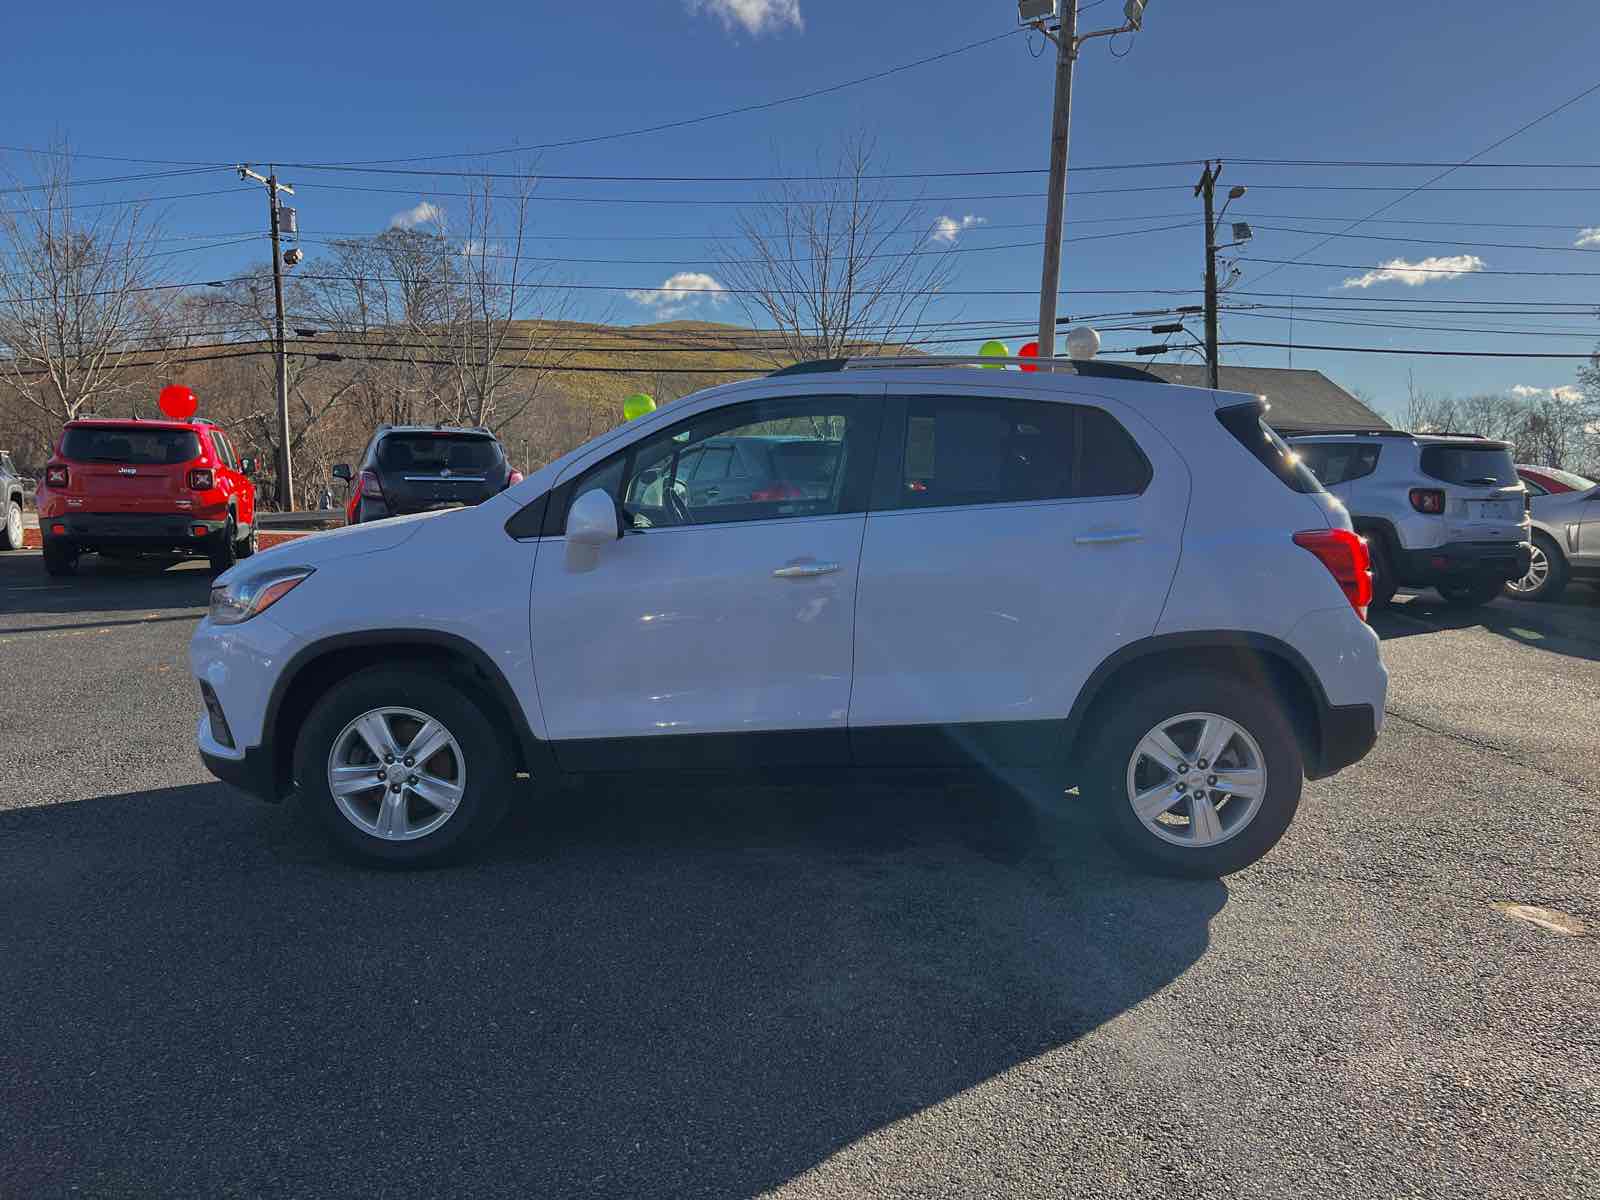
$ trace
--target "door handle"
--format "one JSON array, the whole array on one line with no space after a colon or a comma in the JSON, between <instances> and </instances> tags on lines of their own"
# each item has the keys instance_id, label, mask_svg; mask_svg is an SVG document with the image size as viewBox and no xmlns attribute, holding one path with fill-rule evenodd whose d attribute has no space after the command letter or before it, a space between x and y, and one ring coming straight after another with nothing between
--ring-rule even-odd
<instances>
[{"instance_id":1,"label":"door handle","mask_svg":"<svg viewBox=\"0 0 1600 1200\"><path fill-rule=\"evenodd\" d=\"M717 498L720 494L720 489L715 487L706 489L704 493L707 498Z\"/></svg>"},{"instance_id":2,"label":"door handle","mask_svg":"<svg viewBox=\"0 0 1600 1200\"><path fill-rule=\"evenodd\" d=\"M791 564L775 569L772 573L775 578L807 578L819 576L839 571L839 564L835 562L813 562L809 563Z\"/></svg>"},{"instance_id":3,"label":"door handle","mask_svg":"<svg viewBox=\"0 0 1600 1200\"><path fill-rule=\"evenodd\" d=\"M1075 536L1074 543L1078 545L1109 545L1137 541L1142 539L1142 532L1137 530L1125 530L1099 533L1084 534Z\"/></svg>"}]
</instances>

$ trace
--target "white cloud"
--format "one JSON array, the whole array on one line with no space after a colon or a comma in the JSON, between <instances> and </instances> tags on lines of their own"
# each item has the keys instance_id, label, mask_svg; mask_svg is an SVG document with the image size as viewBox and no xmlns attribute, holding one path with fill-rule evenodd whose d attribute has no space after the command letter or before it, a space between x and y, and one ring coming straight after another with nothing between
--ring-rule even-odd
<instances>
[{"instance_id":1,"label":"white cloud","mask_svg":"<svg viewBox=\"0 0 1600 1200\"><path fill-rule=\"evenodd\" d=\"M395 228L409 229L423 224L441 222L444 217L444 210L430 201L422 200L412 208L393 214L388 227Z\"/></svg>"},{"instance_id":2,"label":"white cloud","mask_svg":"<svg viewBox=\"0 0 1600 1200\"><path fill-rule=\"evenodd\" d=\"M953 244L961 233L980 225L987 223L987 218L969 214L958 218L946 215L942 215L935 220L930 236L931 241Z\"/></svg>"},{"instance_id":3,"label":"white cloud","mask_svg":"<svg viewBox=\"0 0 1600 1200\"><path fill-rule=\"evenodd\" d=\"M1517 384L1508 389L1510 395L1519 399L1529 399L1541 397L1547 397L1566 402L1575 402L1583 396L1580 388L1570 385L1560 385L1549 388L1542 388L1529 385Z\"/></svg>"},{"instance_id":4,"label":"white cloud","mask_svg":"<svg viewBox=\"0 0 1600 1200\"><path fill-rule=\"evenodd\" d=\"M1484 261L1476 255L1454 255L1450 256L1432 256L1413 262L1399 257L1382 263L1380 267L1344 281L1341 286L1345 288L1366 288L1383 282L1400 282L1412 287L1438 280L1454 279L1466 274L1481 271L1486 267Z\"/></svg>"},{"instance_id":5,"label":"white cloud","mask_svg":"<svg viewBox=\"0 0 1600 1200\"><path fill-rule=\"evenodd\" d=\"M725 304L729 298L724 285L709 274L701 272L680 272L668 277L657 289L631 290L626 293L627 297L640 305L654 310L658 319L672 319L705 299L715 306Z\"/></svg>"},{"instance_id":6,"label":"white cloud","mask_svg":"<svg viewBox=\"0 0 1600 1200\"><path fill-rule=\"evenodd\" d=\"M1583 228L1578 231L1574 245L1576 247L1600 247L1600 226Z\"/></svg>"},{"instance_id":7,"label":"white cloud","mask_svg":"<svg viewBox=\"0 0 1600 1200\"><path fill-rule=\"evenodd\" d=\"M799 0L685 0L688 12L697 15L703 12L716 16L730 34L737 28L753 36L777 32L788 26L800 31L804 29Z\"/></svg>"}]
</instances>

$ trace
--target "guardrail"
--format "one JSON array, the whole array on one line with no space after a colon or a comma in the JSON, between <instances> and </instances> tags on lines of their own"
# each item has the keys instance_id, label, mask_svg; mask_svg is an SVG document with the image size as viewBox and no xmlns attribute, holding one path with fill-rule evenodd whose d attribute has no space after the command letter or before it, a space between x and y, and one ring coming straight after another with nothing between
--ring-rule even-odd
<instances>
[{"instance_id":1,"label":"guardrail","mask_svg":"<svg viewBox=\"0 0 1600 1200\"><path fill-rule=\"evenodd\" d=\"M275 529L313 527L330 524L342 524L345 519L344 509L311 510L274 513L264 512L258 513L257 522L262 529Z\"/></svg>"}]
</instances>

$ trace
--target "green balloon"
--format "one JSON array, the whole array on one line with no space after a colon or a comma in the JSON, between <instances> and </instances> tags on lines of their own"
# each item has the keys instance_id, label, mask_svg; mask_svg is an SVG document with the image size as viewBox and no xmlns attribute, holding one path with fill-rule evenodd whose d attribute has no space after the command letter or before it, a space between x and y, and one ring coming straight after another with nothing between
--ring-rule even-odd
<instances>
[{"instance_id":1,"label":"green balloon","mask_svg":"<svg viewBox=\"0 0 1600 1200\"><path fill-rule=\"evenodd\" d=\"M1003 342L998 340L991 340L986 342L980 347L979 354L985 357L1010 357L1009 347ZM1004 364L984 364L986 369L1004 369Z\"/></svg>"},{"instance_id":2,"label":"green balloon","mask_svg":"<svg viewBox=\"0 0 1600 1200\"><path fill-rule=\"evenodd\" d=\"M624 404L624 413L625 419L630 421L656 410L656 403L650 395L643 393L638 393L628 397Z\"/></svg>"}]
</instances>

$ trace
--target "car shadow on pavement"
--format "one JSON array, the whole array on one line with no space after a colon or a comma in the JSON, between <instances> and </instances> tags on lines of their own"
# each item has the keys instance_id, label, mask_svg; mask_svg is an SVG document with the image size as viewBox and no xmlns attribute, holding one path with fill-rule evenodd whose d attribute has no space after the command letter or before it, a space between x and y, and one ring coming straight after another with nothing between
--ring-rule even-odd
<instances>
[{"instance_id":1,"label":"car shadow on pavement","mask_svg":"<svg viewBox=\"0 0 1600 1200\"><path fill-rule=\"evenodd\" d=\"M190 565L159 558L113 560L86 555L75 575L60 577L47 576L38 553L0 555L0 615L68 615L206 607L212 576L206 564Z\"/></svg>"},{"instance_id":2,"label":"car shadow on pavement","mask_svg":"<svg viewBox=\"0 0 1600 1200\"><path fill-rule=\"evenodd\" d=\"M11 1140L7 1182L21 1194L53 1192L580 1196L748 1196L778 1186L860 1139L1091 1032L1172 983L1204 953L1225 886L1136 876L1109 858L1076 814L1045 810L1013 789L897 779L832 789L727 784L669 791L646 779L555 793L548 805L523 807L474 863L412 874L347 866L285 810L243 801L211 784L0 813L0 951L9 1019L0 1023L0 1116ZM1061 1089L1062 1121L1073 1120L1071 1089Z\"/></svg>"},{"instance_id":3,"label":"car shadow on pavement","mask_svg":"<svg viewBox=\"0 0 1600 1200\"><path fill-rule=\"evenodd\" d=\"M1402 599L1389 608L1373 614L1372 627L1384 641L1443 631L1479 628L1525 647L1600 662L1600 607L1590 604L1565 603L1554 605L1514 601L1497 601L1491 605L1466 609L1453 608L1428 593Z\"/></svg>"}]
</instances>

